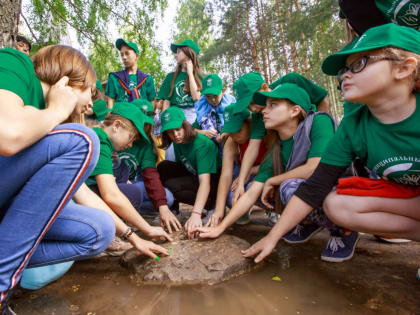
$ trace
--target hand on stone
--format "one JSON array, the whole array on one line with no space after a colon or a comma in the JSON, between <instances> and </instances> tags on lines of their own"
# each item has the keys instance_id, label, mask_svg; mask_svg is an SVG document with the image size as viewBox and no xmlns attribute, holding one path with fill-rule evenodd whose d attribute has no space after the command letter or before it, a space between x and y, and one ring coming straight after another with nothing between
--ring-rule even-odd
<instances>
[{"instance_id":1,"label":"hand on stone","mask_svg":"<svg viewBox=\"0 0 420 315\"><path fill-rule=\"evenodd\" d=\"M168 256L168 249L166 249L150 241L147 241L140 238L137 238L139 239L132 243L136 249L146 255L152 258L152 259L156 259L157 255L153 253L156 253L160 255L158 256Z\"/></svg>"},{"instance_id":2,"label":"hand on stone","mask_svg":"<svg viewBox=\"0 0 420 315\"><path fill-rule=\"evenodd\" d=\"M174 230L178 232L178 231L182 230L182 226L175 215L171 212L167 205L159 207L160 216L160 220L162 228L166 227L170 234L172 233L172 226Z\"/></svg>"},{"instance_id":3,"label":"hand on stone","mask_svg":"<svg viewBox=\"0 0 420 315\"><path fill-rule=\"evenodd\" d=\"M201 215L198 215L200 214L193 212L190 217L185 224L185 228L187 232L189 240L195 238L196 231L194 231L198 228L202 227L202 224Z\"/></svg>"},{"instance_id":4,"label":"hand on stone","mask_svg":"<svg viewBox=\"0 0 420 315\"><path fill-rule=\"evenodd\" d=\"M270 180L267 180L264 185L262 193L261 198L262 203L268 208L270 209L274 209L273 205L271 203L270 205L269 199L271 199L272 200L274 196L274 186L271 182Z\"/></svg>"},{"instance_id":5,"label":"hand on stone","mask_svg":"<svg viewBox=\"0 0 420 315\"><path fill-rule=\"evenodd\" d=\"M222 220L224 216L223 212L221 213L215 211L211 216L206 225L204 226L209 227L214 227L218 225Z\"/></svg>"},{"instance_id":6,"label":"hand on stone","mask_svg":"<svg viewBox=\"0 0 420 315\"><path fill-rule=\"evenodd\" d=\"M150 226L149 230L145 233L148 237L153 238L160 238L158 239L164 238L169 241L172 242L172 238L166 233L162 227Z\"/></svg>"},{"instance_id":7,"label":"hand on stone","mask_svg":"<svg viewBox=\"0 0 420 315\"><path fill-rule=\"evenodd\" d=\"M218 226L212 227L202 227L198 228L193 232L199 232L199 237L202 238L216 238L220 236L223 232L223 229L222 229L219 224Z\"/></svg>"},{"instance_id":8,"label":"hand on stone","mask_svg":"<svg viewBox=\"0 0 420 315\"><path fill-rule=\"evenodd\" d=\"M269 237L269 235L267 235L259 241L246 250L241 251L244 257L250 257L255 255L258 254L258 256L254 259L255 263L259 263L261 261L272 252L277 242Z\"/></svg>"}]
</instances>

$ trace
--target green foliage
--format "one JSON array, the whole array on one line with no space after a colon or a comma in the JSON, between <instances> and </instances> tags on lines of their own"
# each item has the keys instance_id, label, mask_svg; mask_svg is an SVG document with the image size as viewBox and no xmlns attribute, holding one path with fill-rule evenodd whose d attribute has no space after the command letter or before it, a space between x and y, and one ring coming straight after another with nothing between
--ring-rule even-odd
<instances>
[{"instance_id":1,"label":"green foliage","mask_svg":"<svg viewBox=\"0 0 420 315\"><path fill-rule=\"evenodd\" d=\"M69 29L73 29L76 33L78 42L82 47L88 47L90 61L96 70L99 79L103 80L107 78L109 72L118 70L122 67L117 49L109 39L110 29L118 28L122 37L136 42L142 48L138 64L141 70L149 73L159 82L164 75L159 60L160 56L158 47L151 45L154 40L154 26L157 16L161 15L167 4L166 0L121 1L115 0L32 0L32 5L24 8L23 13L27 18L34 43L34 50L48 44L57 44L66 37Z\"/></svg>"}]
</instances>

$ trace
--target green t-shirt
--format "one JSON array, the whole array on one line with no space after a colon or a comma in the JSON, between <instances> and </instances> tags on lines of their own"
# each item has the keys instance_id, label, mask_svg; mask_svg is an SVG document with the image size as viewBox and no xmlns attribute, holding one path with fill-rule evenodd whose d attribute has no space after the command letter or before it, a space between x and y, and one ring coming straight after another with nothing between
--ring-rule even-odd
<instances>
[{"instance_id":1,"label":"green t-shirt","mask_svg":"<svg viewBox=\"0 0 420 315\"><path fill-rule=\"evenodd\" d=\"M375 0L377 8L381 11L387 20L396 24L413 28L420 30L420 0Z\"/></svg>"},{"instance_id":2,"label":"green t-shirt","mask_svg":"<svg viewBox=\"0 0 420 315\"><path fill-rule=\"evenodd\" d=\"M314 116L312 127L310 134L311 146L307 158L320 157L322 156L329 142L334 137L334 126L330 118L327 115L322 114ZM255 179L256 181L264 183L268 178L273 177L272 158L272 153L270 152L264 160L259 169L259 171ZM283 168L286 168L288 162L293 149L294 142L294 138L293 137L282 141L282 160Z\"/></svg>"},{"instance_id":3,"label":"green t-shirt","mask_svg":"<svg viewBox=\"0 0 420 315\"><path fill-rule=\"evenodd\" d=\"M331 141L322 157L321 162L332 165L339 166L349 166L355 157L359 157L367 166L371 170L377 173L380 177L393 180L398 183L414 185L420 185L420 131L419 127L420 115L420 94L416 94L416 110L411 116L399 122L390 124L383 124L374 117L366 106L346 117L342 121L338 129L336 134Z\"/></svg>"},{"instance_id":4,"label":"green t-shirt","mask_svg":"<svg viewBox=\"0 0 420 315\"><path fill-rule=\"evenodd\" d=\"M147 167L151 167L156 168L156 156L153 150L153 144L148 142L143 137L134 143L133 143L132 147L122 151L119 151L118 154L121 160L125 162L128 167L130 172L129 179L133 181L136 177L139 171L144 169Z\"/></svg>"},{"instance_id":5,"label":"green t-shirt","mask_svg":"<svg viewBox=\"0 0 420 315\"><path fill-rule=\"evenodd\" d=\"M100 141L100 151L99 158L97 164L95 168L86 181L86 184L89 186L97 184L95 176L102 174L109 174L113 175L112 160L112 153L114 150L112 143L108 136L103 129L99 128L93 128L98 137Z\"/></svg>"},{"instance_id":6,"label":"green t-shirt","mask_svg":"<svg viewBox=\"0 0 420 315\"><path fill-rule=\"evenodd\" d=\"M170 104L181 108L185 108L194 107L194 101L191 95L184 92L185 82L187 78L187 72L179 72L174 83L174 89L171 97L169 98L170 89L172 80L174 75L174 72L167 74L164 80L158 94L158 99L169 100Z\"/></svg>"},{"instance_id":7,"label":"green t-shirt","mask_svg":"<svg viewBox=\"0 0 420 315\"><path fill-rule=\"evenodd\" d=\"M208 173L213 174L217 173L217 171L221 166L221 161L216 144L211 140L205 136L200 134L197 134L194 140L189 143L183 144L178 144L174 143L174 148L176 161L182 163L186 167L188 171L195 175L199 175Z\"/></svg>"},{"instance_id":8,"label":"green t-shirt","mask_svg":"<svg viewBox=\"0 0 420 315\"><path fill-rule=\"evenodd\" d=\"M263 114L259 113L252 113L251 116L251 130L250 139L254 139L258 140L263 139L266 133L266 131L263 119Z\"/></svg>"},{"instance_id":9,"label":"green t-shirt","mask_svg":"<svg viewBox=\"0 0 420 315\"><path fill-rule=\"evenodd\" d=\"M34 69L32 62L28 56L19 51L9 48L5 49L0 49L0 89L11 91L20 97L23 101L24 105L29 105L41 109L45 108L44 98L40 80L35 76Z\"/></svg>"},{"instance_id":10,"label":"green t-shirt","mask_svg":"<svg viewBox=\"0 0 420 315\"><path fill-rule=\"evenodd\" d=\"M116 102L128 101L128 95L120 83L118 78L114 74L110 73L108 79L107 86L106 84L105 94L109 97L115 99ZM139 90L141 100L142 99L147 99L149 102L155 99L156 93L153 76L148 75L146 80ZM129 89L137 87L137 74L129 74L130 82Z\"/></svg>"},{"instance_id":11,"label":"green t-shirt","mask_svg":"<svg viewBox=\"0 0 420 315\"><path fill-rule=\"evenodd\" d=\"M328 95L328 91L314 83L314 82L305 78L301 76L296 73L292 72L280 78L280 83L284 84L285 83L292 83L297 85L305 90L309 96L312 104L317 105Z\"/></svg>"},{"instance_id":12,"label":"green t-shirt","mask_svg":"<svg viewBox=\"0 0 420 315\"><path fill-rule=\"evenodd\" d=\"M353 103L346 101L344 101L343 105L344 109L343 113L343 117L345 117L352 114L354 112L358 111L363 105L361 104Z\"/></svg>"}]
</instances>

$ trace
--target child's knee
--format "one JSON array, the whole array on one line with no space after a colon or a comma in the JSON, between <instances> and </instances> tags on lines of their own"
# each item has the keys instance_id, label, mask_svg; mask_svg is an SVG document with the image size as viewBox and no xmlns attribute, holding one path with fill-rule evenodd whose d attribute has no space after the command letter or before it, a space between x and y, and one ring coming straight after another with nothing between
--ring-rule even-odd
<instances>
[{"instance_id":1,"label":"child's knee","mask_svg":"<svg viewBox=\"0 0 420 315\"><path fill-rule=\"evenodd\" d=\"M94 255L96 255L104 251L115 237L116 230L114 221L111 215L104 211L101 212L103 212L100 217L100 222L98 222L97 239L96 243L94 246L93 250L95 251Z\"/></svg>"}]
</instances>

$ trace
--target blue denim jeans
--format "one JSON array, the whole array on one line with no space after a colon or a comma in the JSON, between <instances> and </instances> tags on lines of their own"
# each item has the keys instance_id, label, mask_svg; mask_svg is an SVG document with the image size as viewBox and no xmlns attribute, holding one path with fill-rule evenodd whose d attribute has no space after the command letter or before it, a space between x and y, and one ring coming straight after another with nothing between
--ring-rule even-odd
<instances>
[{"instance_id":1,"label":"blue denim jeans","mask_svg":"<svg viewBox=\"0 0 420 315\"><path fill-rule=\"evenodd\" d=\"M141 214L148 213L157 212L158 210L159 209L155 209L151 200L148 195L143 181L139 181L134 183L134 185L138 187L142 192L143 198L143 203L141 207L142 211L140 212ZM165 188L164 187L165 190L167 202L167 207L171 207L174 201L174 198L172 193L169 189Z\"/></svg>"},{"instance_id":2,"label":"blue denim jeans","mask_svg":"<svg viewBox=\"0 0 420 315\"><path fill-rule=\"evenodd\" d=\"M0 156L0 294L0 301L5 300L9 290L17 284L26 265L37 266L89 257L104 250L115 234L115 227L111 216L103 211L75 205L69 202L73 195L95 167L99 153L99 142L95 133L90 129L78 124L65 124L57 127L43 138L31 146L12 156Z\"/></svg>"},{"instance_id":3,"label":"blue denim jeans","mask_svg":"<svg viewBox=\"0 0 420 315\"><path fill-rule=\"evenodd\" d=\"M322 208L314 208L306 218L301 222L302 224L306 221L311 222L328 229L332 235L342 235L342 229L333 223L326 215ZM285 207L293 195L300 185L306 181L305 179L297 178L292 178L285 181L279 186L280 200Z\"/></svg>"},{"instance_id":4,"label":"blue denim jeans","mask_svg":"<svg viewBox=\"0 0 420 315\"><path fill-rule=\"evenodd\" d=\"M230 190L226 201L226 206L230 208L232 208L232 200L234 192L233 190ZM233 181L239 176L240 172L240 165L235 163L233 173L233 177L232 179ZM245 185L245 191L247 191L251 185L253 180L255 176L250 176L250 178L246 184Z\"/></svg>"}]
</instances>

